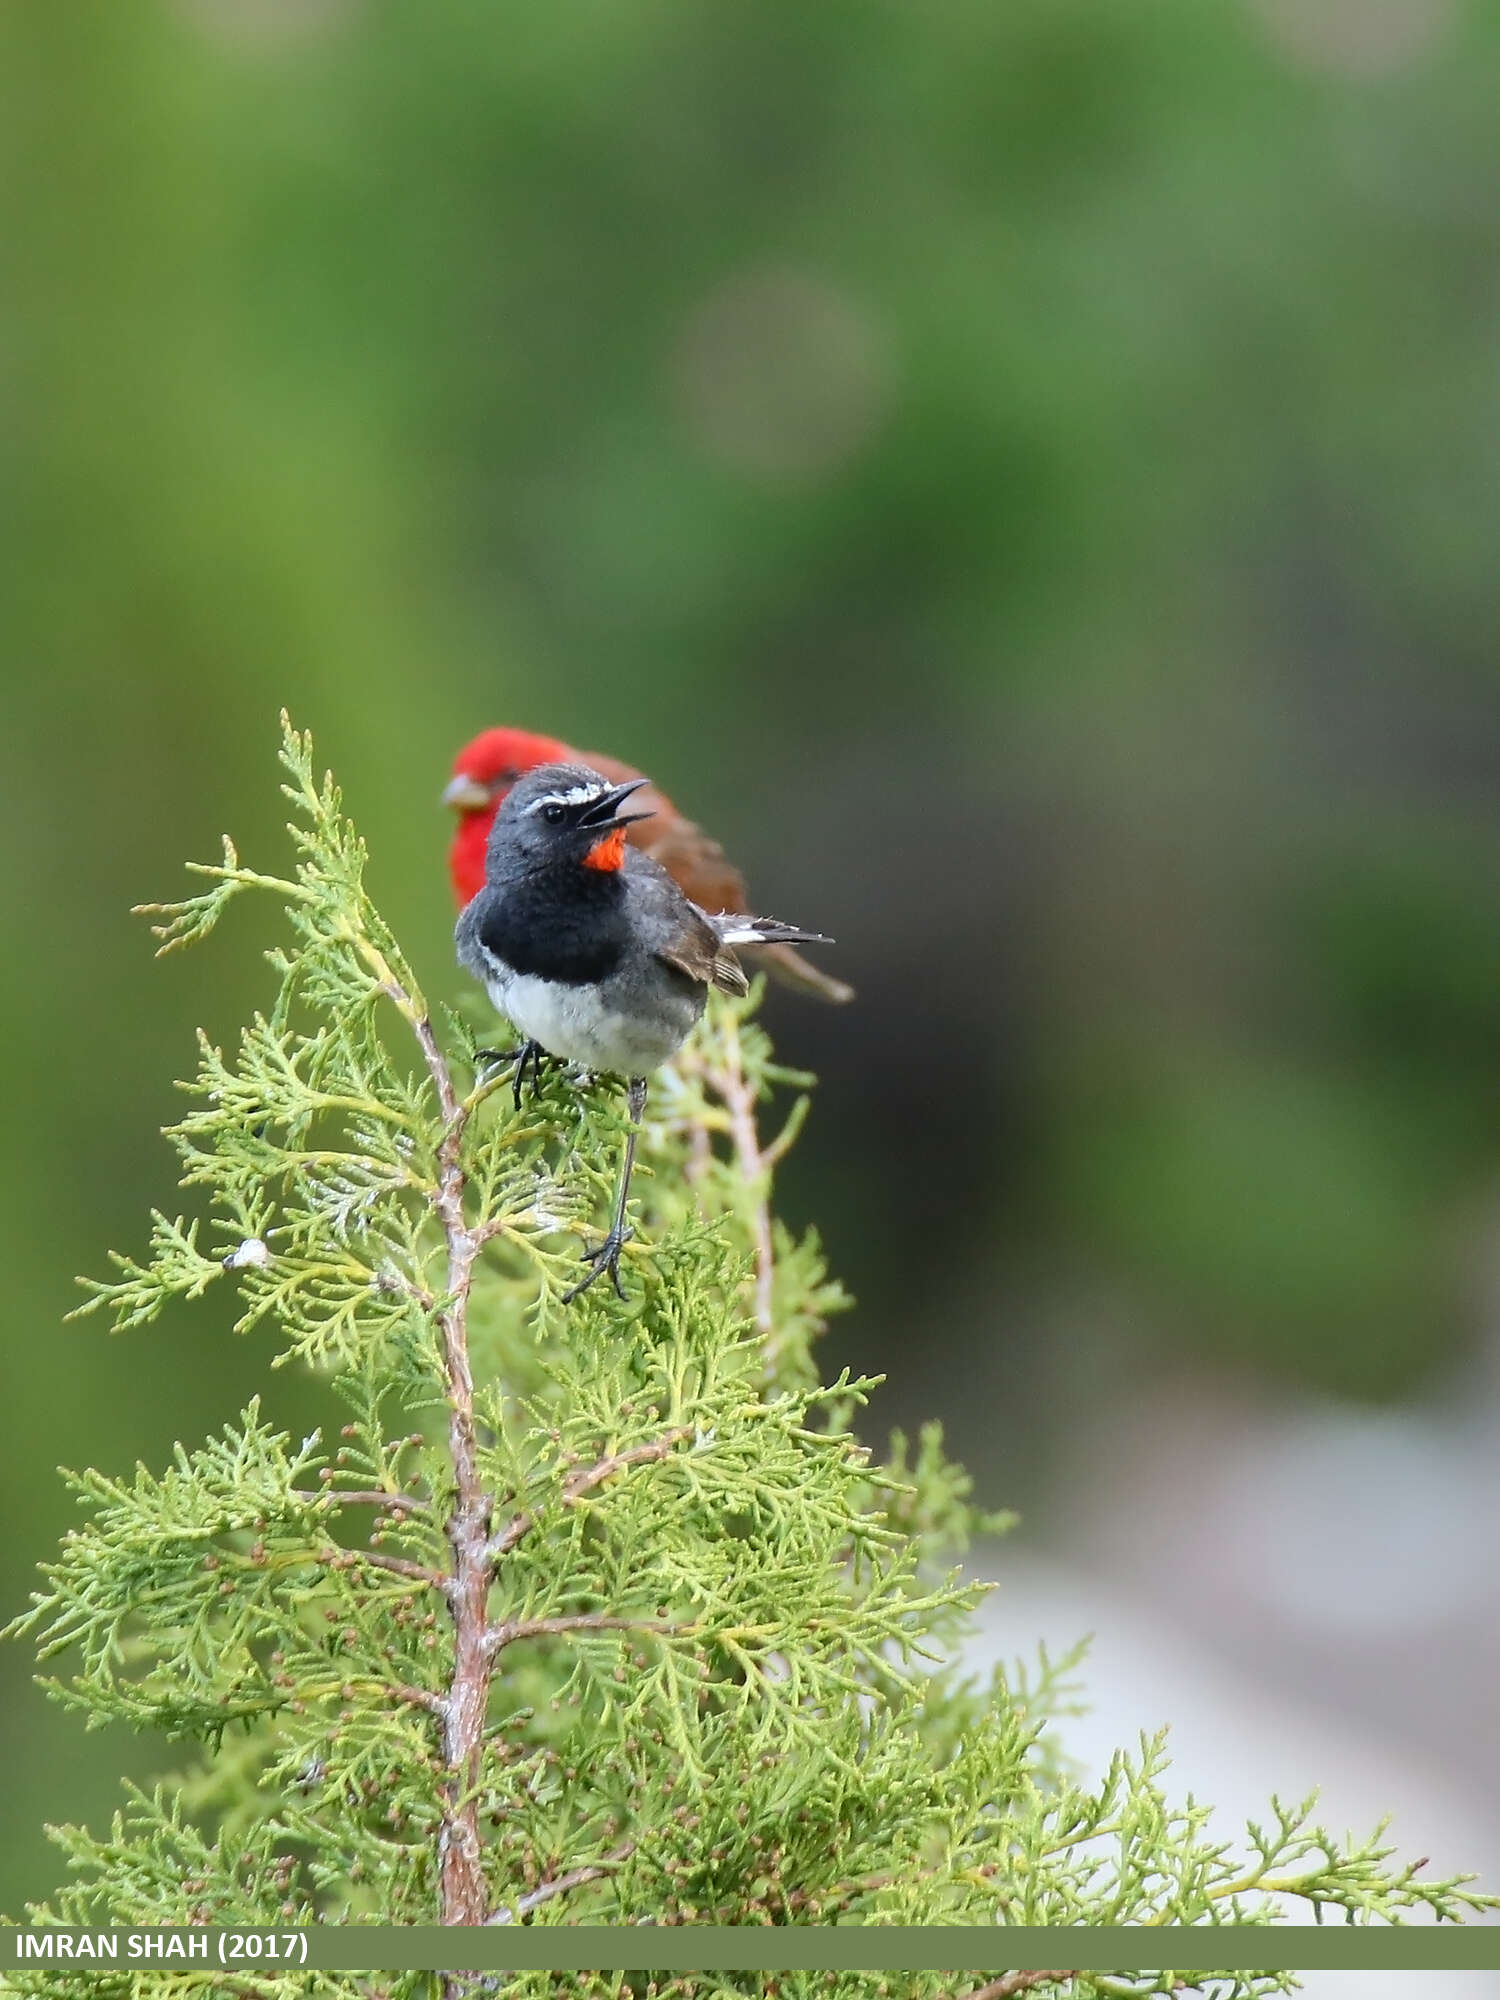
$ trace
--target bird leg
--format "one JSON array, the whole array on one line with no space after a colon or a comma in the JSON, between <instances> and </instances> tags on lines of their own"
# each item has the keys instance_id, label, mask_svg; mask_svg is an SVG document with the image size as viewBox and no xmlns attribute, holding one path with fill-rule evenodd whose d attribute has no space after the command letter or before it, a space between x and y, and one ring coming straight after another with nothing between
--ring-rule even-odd
<instances>
[{"instance_id":1,"label":"bird leg","mask_svg":"<svg viewBox=\"0 0 1500 2000\"><path fill-rule=\"evenodd\" d=\"M541 1063L546 1052L536 1040L527 1040L520 1047L506 1050L479 1049L475 1051L476 1064L514 1062L516 1066L512 1080L515 1109L519 1112L528 1064L531 1069L533 1097L539 1082Z\"/></svg>"},{"instance_id":2,"label":"bird leg","mask_svg":"<svg viewBox=\"0 0 1500 2000\"><path fill-rule=\"evenodd\" d=\"M571 1303L607 1271L618 1296L623 1300L626 1296L619 1274L619 1261L622 1249L633 1233L626 1223L626 1207L640 1126L644 1113L647 1095L647 1079L633 1076L628 1083L628 1113L630 1121L611 1228L605 1240L593 1250L584 1252L585 1259L593 1267L585 1278L563 1294L562 1303Z\"/></svg>"}]
</instances>

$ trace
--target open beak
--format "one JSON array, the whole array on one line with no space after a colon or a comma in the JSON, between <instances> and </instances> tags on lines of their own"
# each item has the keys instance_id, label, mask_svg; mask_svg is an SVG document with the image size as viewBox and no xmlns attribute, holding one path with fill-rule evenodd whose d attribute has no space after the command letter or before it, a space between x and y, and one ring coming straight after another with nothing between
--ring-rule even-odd
<instances>
[{"instance_id":1,"label":"open beak","mask_svg":"<svg viewBox=\"0 0 1500 2000\"><path fill-rule=\"evenodd\" d=\"M651 811L623 813L618 809L631 795L650 782L646 777L641 777L615 787L600 796L583 814L578 823L582 827L601 830L629 824L655 816Z\"/></svg>"},{"instance_id":2,"label":"open beak","mask_svg":"<svg viewBox=\"0 0 1500 2000\"><path fill-rule=\"evenodd\" d=\"M441 803L457 812L464 813L488 808L494 802L490 789L475 779L462 773L453 778L442 794Z\"/></svg>"}]
</instances>

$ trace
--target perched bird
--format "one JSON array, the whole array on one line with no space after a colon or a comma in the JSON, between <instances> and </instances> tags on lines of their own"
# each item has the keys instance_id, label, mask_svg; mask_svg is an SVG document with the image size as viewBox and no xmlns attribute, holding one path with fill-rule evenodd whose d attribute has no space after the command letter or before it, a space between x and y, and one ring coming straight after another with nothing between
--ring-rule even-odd
<instances>
[{"instance_id":1,"label":"perched bird","mask_svg":"<svg viewBox=\"0 0 1500 2000\"><path fill-rule=\"evenodd\" d=\"M703 1011L709 986L743 994L748 982L735 956L735 947L832 942L815 933L743 913L709 914L688 898L661 863L626 841L641 812L623 809L649 785L643 776L615 784L598 770L578 763L547 763L512 783L495 815L487 846L484 884L459 915L455 935L458 960L484 984L495 1006L524 1038L522 1047L505 1053L516 1060L514 1087L518 1105L525 1072L544 1053L627 1077L630 1127L609 1235L586 1256L591 1272L564 1296L570 1302L606 1271L620 1296L619 1257L627 1237L626 1204L649 1073L674 1056Z\"/></svg>"},{"instance_id":2,"label":"perched bird","mask_svg":"<svg viewBox=\"0 0 1500 2000\"><path fill-rule=\"evenodd\" d=\"M596 770L615 783L643 780L638 803L646 809L636 816L627 838L663 865L689 897L705 910L743 914L749 909L745 881L715 840L679 813L673 803L629 765L599 753L577 752L556 739L502 726L481 732L458 753L443 801L460 815L449 851L450 876L458 903L463 906L484 886L486 848L497 807L516 780L541 764L574 763ZM853 989L814 966L788 944L749 946L747 955L753 968L763 968L784 984L826 1001L841 1003L853 998Z\"/></svg>"}]
</instances>

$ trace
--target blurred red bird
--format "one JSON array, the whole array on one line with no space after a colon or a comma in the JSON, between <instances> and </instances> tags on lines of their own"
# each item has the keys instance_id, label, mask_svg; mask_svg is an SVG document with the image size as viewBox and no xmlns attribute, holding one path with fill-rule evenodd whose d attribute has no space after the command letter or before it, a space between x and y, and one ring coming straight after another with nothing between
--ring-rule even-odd
<instances>
[{"instance_id":1,"label":"blurred red bird","mask_svg":"<svg viewBox=\"0 0 1500 2000\"><path fill-rule=\"evenodd\" d=\"M635 768L603 753L577 751L555 738L502 726L483 731L459 751L443 799L459 816L449 853L450 876L458 905L464 906L484 887L486 846L496 810L511 785L526 772L541 764L568 763L590 766L617 784L643 776ZM630 823L627 837L665 867L691 899L706 911L740 913L749 910L744 880L717 842L682 815L666 796L649 783L633 796L631 805L653 815ZM788 985L827 1001L841 1003L853 998L853 989L810 963L789 945L779 944L744 951L743 956Z\"/></svg>"}]
</instances>

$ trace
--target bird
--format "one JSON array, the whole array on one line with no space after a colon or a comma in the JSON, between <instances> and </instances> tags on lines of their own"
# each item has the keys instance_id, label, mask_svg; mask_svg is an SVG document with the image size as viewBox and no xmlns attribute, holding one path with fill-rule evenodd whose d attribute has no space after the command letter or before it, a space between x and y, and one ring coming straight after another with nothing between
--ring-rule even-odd
<instances>
[{"instance_id":1,"label":"bird","mask_svg":"<svg viewBox=\"0 0 1500 2000\"><path fill-rule=\"evenodd\" d=\"M674 1056L703 1012L709 987L743 995L749 984L735 954L739 947L833 942L819 933L742 912L710 913L690 899L663 865L627 838L644 814L638 807L651 782L641 775L617 783L596 768L577 762L550 762L533 768L510 785L495 814L486 849L484 883L457 918L455 945L458 962L484 985L494 1006L522 1036L521 1046L496 1058L515 1061L513 1088L518 1108L528 1063L534 1078L543 1053L628 1079L629 1127L609 1232L597 1248L583 1252L590 1272L563 1295L569 1304L606 1272L621 1299L620 1254L629 1236L626 1207L649 1075Z\"/></svg>"},{"instance_id":2,"label":"bird","mask_svg":"<svg viewBox=\"0 0 1500 2000\"><path fill-rule=\"evenodd\" d=\"M541 764L570 763L596 770L617 784L642 779L639 769L602 753L577 751L556 738L511 727L495 727L479 733L459 751L442 801L459 815L449 851L449 872L458 906L466 904L483 887L486 845L498 806L517 779ZM641 803L650 810L637 817L626 837L662 864L691 899L706 910L746 914L750 906L744 878L714 839L681 813L665 794L648 781L642 786ZM840 1005L854 997L854 989L811 963L788 943L747 946L748 961L792 989Z\"/></svg>"}]
</instances>

